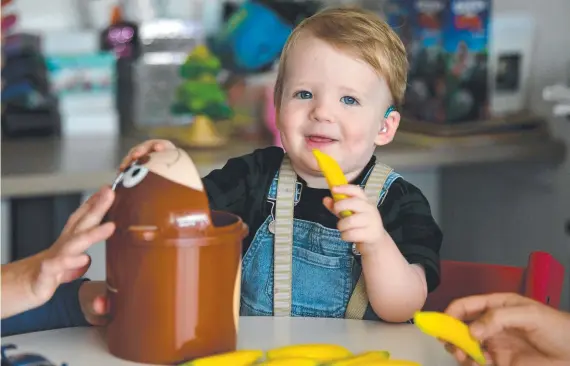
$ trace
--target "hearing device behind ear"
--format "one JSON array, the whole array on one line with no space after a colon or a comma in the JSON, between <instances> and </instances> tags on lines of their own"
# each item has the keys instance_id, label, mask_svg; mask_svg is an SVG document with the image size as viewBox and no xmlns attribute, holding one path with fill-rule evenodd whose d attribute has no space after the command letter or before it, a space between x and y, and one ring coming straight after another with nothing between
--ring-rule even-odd
<instances>
[{"instance_id":1,"label":"hearing device behind ear","mask_svg":"<svg viewBox=\"0 0 570 366\"><path fill-rule=\"evenodd\" d=\"M385 113L384 118L385 119L389 117L387 116L389 116L391 112L395 111L395 109L396 109L394 105L393 105L389 106L389 107Z\"/></svg>"},{"instance_id":2,"label":"hearing device behind ear","mask_svg":"<svg viewBox=\"0 0 570 366\"><path fill-rule=\"evenodd\" d=\"M387 119L390 113L396 109L395 106L391 105L387 110L385 113L384 118L385 119ZM381 130L381 132L386 132L387 130L387 128L385 124L384 125Z\"/></svg>"}]
</instances>

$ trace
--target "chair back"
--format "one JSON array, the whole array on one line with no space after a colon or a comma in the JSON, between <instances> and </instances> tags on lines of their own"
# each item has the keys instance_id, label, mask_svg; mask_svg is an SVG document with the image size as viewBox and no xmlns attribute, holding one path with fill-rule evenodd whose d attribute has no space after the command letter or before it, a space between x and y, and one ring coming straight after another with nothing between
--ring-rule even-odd
<instances>
[{"instance_id":1,"label":"chair back","mask_svg":"<svg viewBox=\"0 0 570 366\"><path fill-rule=\"evenodd\" d=\"M454 261L441 261L441 282L438 288L429 294L423 309L430 311L444 311L453 300L467 296L501 292L514 292L527 296L545 304L558 308L560 301L564 279L564 267L549 253L537 251L531 253L526 267L522 267L492 264Z\"/></svg>"}]
</instances>

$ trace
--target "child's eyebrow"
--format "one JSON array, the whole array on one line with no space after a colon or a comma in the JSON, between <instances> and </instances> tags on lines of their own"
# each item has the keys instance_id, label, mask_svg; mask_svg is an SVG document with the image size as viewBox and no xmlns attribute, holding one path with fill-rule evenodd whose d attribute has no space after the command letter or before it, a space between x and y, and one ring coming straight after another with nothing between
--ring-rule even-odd
<instances>
[{"instance_id":1,"label":"child's eyebrow","mask_svg":"<svg viewBox=\"0 0 570 366\"><path fill-rule=\"evenodd\" d=\"M366 91L362 89L358 90L357 89L346 86L340 86L339 89L341 92L351 94L359 94L361 95L366 94Z\"/></svg>"}]
</instances>

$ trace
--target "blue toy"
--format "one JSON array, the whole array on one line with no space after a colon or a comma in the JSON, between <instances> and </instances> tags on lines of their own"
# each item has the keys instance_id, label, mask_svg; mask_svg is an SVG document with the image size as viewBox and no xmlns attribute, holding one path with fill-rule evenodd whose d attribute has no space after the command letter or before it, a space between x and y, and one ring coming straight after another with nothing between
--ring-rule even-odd
<instances>
[{"instance_id":1,"label":"blue toy","mask_svg":"<svg viewBox=\"0 0 570 366\"><path fill-rule=\"evenodd\" d=\"M31 353L23 353L10 356L6 356L6 350L18 348L13 344L9 344L5 345L2 345L0 353L1 355L1 366L58 366L47 359L40 355ZM61 366L68 366L64 362Z\"/></svg>"},{"instance_id":2,"label":"blue toy","mask_svg":"<svg viewBox=\"0 0 570 366\"><path fill-rule=\"evenodd\" d=\"M291 0L285 1L251 0L243 3L230 17L220 32L209 39L207 43L208 47L220 60L224 69L237 73L248 73L265 71L270 68L279 57L282 49L289 35L297 24L305 18L314 14L321 6L319 2L307 1L301 3Z\"/></svg>"}]
</instances>

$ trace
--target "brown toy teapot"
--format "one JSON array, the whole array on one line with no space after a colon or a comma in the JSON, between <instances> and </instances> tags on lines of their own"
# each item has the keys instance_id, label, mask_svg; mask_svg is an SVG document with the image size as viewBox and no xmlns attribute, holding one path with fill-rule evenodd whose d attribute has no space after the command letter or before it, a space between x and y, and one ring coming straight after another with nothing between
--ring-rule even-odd
<instances>
[{"instance_id":1,"label":"brown toy teapot","mask_svg":"<svg viewBox=\"0 0 570 366\"><path fill-rule=\"evenodd\" d=\"M196 358L236 350L241 274L242 239L247 235L247 228L240 218L229 213L210 211L208 199L195 166L187 154L178 148L149 154L134 162L118 176L113 185L115 200L106 218L116 224L115 234L106 242L107 284L110 306L110 320L107 330L107 341L110 352L117 357L131 361L152 364L173 364Z\"/></svg>"}]
</instances>

